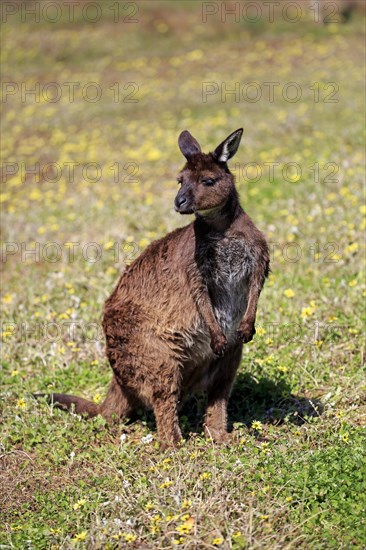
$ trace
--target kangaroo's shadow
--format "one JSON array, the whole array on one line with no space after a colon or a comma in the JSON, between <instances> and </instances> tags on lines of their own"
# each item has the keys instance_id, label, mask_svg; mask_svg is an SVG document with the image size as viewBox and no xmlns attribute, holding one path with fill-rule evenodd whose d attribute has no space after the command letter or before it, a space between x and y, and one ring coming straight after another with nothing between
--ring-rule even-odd
<instances>
[{"instance_id":1,"label":"kangaroo's shadow","mask_svg":"<svg viewBox=\"0 0 366 550\"><path fill-rule=\"evenodd\" d=\"M315 398L309 398L292 394L289 385L284 378L273 380L267 377L256 378L248 373L239 373L233 389L228 409L229 426L239 422L249 426L256 420L269 424L280 424L286 421L298 425L305 423L309 417L319 416L323 413L324 407L320 400Z\"/></svg>"},{"instance_id":2,"label":"kangaroo's shadow","mask_svg":"<svg viewBox=\"0 0 366 550\"><path fill-rule=\"evenodd\" d=\"M279 424L286 422L298 425L304 424L309 417L320 416L325 408L319 399L298 396L291 393L289 385L284 378L273 380L267 377L256 378L248 373L239 373L236 380L229 402L228 411L228 427L231 432L235 423L240 423L250 427L253 421L260 421L265 424ZM201 433L203 428L203 417L207 400L204 394L188 398L179 414L183 434L186 438L189 433ZM152 412L143 412L143 418L150 430L156 430L156 425Z\"/></svg>"}]
</instances>

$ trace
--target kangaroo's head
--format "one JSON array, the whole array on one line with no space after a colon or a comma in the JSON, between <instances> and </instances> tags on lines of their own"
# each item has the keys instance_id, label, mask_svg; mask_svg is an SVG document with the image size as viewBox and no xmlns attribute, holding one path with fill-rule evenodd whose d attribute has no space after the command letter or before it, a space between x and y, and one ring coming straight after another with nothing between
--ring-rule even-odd
<instances>
[{"instance_id":1,"label":"kangaroo's head","mask_svg":"<svg viewBox=\"0 0 366 550\"><path fill-rule=\"evenodd\" d=\"M234 178L227 165L227 161L234 156L239 146L243 129L238 129L227 137L212 153L205 154L196 140L188 131L184 131L180 134L178 142L181 151L187 161L184 167L178 176L178 182L181 187L175 199L175 210L182 214L190 214L195 213L204 216L219 210L226 204L229 198L235 191Z\"/></svg>"}]
</instances>

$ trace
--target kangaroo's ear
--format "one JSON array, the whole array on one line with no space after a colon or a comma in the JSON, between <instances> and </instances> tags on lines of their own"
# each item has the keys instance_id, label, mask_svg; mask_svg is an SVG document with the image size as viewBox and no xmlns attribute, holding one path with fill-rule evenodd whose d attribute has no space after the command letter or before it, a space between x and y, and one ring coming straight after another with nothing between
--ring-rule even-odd
<instances>
[{"instance_id":1,"label":"kangaroo's ear","mask_svg":"<svg viewBox=\"0 0 366 550\"><path fill-rule=\"evenodd\" d=\"M193 136L186 130L179 135L178 144L181 151L183 155L187 160L193 155L197 154L201 152L201 147Z\"/></svg>"},{"instance_id":2,"label":"kangaroo's ear","mask_svg":"<svg viewBox=\"0 0 366 550\"><path fill-rule=\"evenodd\" d=\"M239 146L243 132L243 128L240 128L228 136L214 151L213 155L217 160L219 162L225 162L234 156Z\"/></svg>"}]
</instances>

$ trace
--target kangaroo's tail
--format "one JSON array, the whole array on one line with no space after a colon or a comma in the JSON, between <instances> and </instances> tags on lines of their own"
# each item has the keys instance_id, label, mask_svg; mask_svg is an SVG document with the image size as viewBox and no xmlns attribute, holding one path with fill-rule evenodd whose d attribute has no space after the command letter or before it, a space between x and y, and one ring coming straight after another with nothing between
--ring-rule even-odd
<instances>
[{"instance_id":1,"label":"kangaroo's tail","mask_svg":"<svg viewBox=\"0 0 366 550\"><path fill-rule=\"evenodd\" d=\"M121 386L113 376L106 398L99 404L87 400L76 396L56 393L48 394L43 393L33 394L35 398L44 397L48 403L53 405L58 408L65 410L70 410L73 406L76 413L91 418L99 414L108 422L112 422L117 419L128 416L140 405L140 402L129 394Z\"/></svg>"},{"instance_id":2,"label":"kangaroo's tail","mask_svg":"<svg viewBox=\"0 0 366 550\"><path fill-rule=\"evenodd\" d=\"M97 404L82 398L76 396L56 393L50 394L33 394L37 398L42 397L46 398L47 402L58 408L65 410L70 410L74 406L75 413L91 418L97 416L100 412L100 406Z\"/></svg>"}]
</instances>

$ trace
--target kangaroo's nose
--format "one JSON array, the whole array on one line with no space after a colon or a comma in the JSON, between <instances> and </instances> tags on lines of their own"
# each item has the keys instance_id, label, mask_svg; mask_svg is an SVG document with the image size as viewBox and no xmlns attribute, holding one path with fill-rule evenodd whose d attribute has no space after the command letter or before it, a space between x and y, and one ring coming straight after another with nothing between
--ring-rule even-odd
<instances>
[{"instance_id":1,"label":"kangaroo's nose","mask_svg":"<svg viewBox=\"0 0 366 550\"><path fill-rule=\"evenodd\" d=\"M183 196L179 197L177 196L175 200L175 205L178 209L179 208L184 205L187 201L186 197Z\"/></svg>"}]
</instances>

